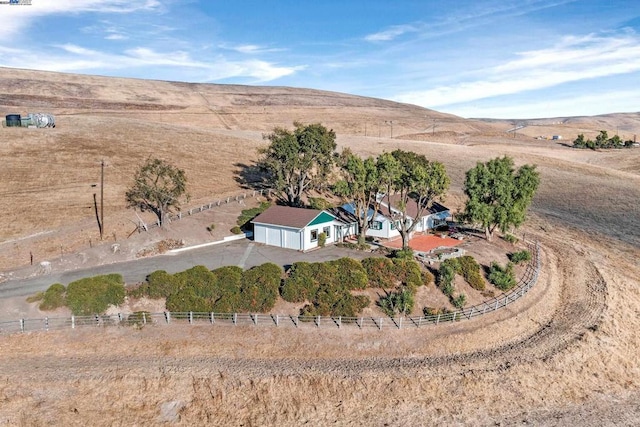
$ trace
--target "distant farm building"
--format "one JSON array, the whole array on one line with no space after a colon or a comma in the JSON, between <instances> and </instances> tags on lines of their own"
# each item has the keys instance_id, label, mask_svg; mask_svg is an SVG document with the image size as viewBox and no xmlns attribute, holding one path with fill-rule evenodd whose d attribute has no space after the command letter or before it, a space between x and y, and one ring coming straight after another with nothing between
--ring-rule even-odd
<instances>
[{"instance_id":1,"label":"distant farm building","mask_svg":"<svg viewBox=\"0 0 640 427\"><path fill-rule=\"evenodd\" d=\"M20 114L7 114L3 123L3 127L15 127L38 128L55 128L55 119L53 115L48 113L30 113L25 116L21 116Z\"/></svg>"},{"instance_id":2,"label":"distant farm building","mask_svg":"<svg viewBox=\"0 0 640 427\"><path fill-rule=\"evenodd\" d=\"M562 140L562 136L560 135L553 135L551 139L554 140Z\"/></svg>"}]
</instances>

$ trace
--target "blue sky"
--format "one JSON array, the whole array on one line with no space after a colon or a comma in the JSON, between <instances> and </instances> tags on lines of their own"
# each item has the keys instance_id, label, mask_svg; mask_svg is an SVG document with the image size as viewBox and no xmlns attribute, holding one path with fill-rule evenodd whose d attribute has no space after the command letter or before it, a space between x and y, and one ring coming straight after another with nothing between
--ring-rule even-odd
<instances>
[{"instance_id":1,"label":"blue sky","mask_svg":"<svg viewBox=\"0 0 640 427\"><path fill-rule=\"evenodd\" d=\"M250 0L31 0L32 6L12 6L0 3L0 66L88 74L181 81L303 87L336 91L406 102L466 117L525 118L586 115L640 111L640 3L636 0L394 0Z\"/></svg>"}]
</instances>

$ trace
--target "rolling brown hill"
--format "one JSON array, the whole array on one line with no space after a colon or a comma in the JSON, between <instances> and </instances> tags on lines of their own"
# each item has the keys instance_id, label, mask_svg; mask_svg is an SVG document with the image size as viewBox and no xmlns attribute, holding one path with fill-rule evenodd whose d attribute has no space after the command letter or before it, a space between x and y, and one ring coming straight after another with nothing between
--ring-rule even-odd
<instances>
[{"instance_id":1,"label":"rolling brown hill","mask_svg":"<svg viewBox=\"0 0 640 427\"><path fill-rule=\"evenodd\" d=\"M105 208L107 234L127 235L137 217L124 208L124 193L136 167L150 155L166 158L186 170L194 203L241 190L236 178L244 165L252 165L264 132L296 122L320 122L336 131L339 146L367 156L402 147L443 162L453 181L446 203L456 210L462 206L464 172L477 162L503 155L512 156L517 164L536 163L542 179L527 222L518 232L542 244L543 272L533 292L496 316L429 329L394 331L372 335L363 331L298 332L239 328L232 334L223 329L200 327L172 331L149 328L134 332L121 328L79 333L52 332L9 337L0 350L0 423L22 425L112 423L148 425L160 423L167 405L180 413L178 424L261 425L363 425L421 425L428 421L446 424L635 425L640 417L640 366L636 355L640 344L640 280L640 149L605 151L574 150L568 146L577 133L594 134L603 128L626 139L640 132L638 113L532 121L515 135L506 133L516 121L468 120L409 105L342 94L303 89L177 83L0 69L0 113L50 112L56 114L56 129L0 129L0 219L0 269L25 262L32 247L53 258L62 245L71 252L98 235L92 213L92 184L99 182L100 160L106 160ZM563 141L537 140L535 136L563 135Z\"/></svg>"}]
</instances>

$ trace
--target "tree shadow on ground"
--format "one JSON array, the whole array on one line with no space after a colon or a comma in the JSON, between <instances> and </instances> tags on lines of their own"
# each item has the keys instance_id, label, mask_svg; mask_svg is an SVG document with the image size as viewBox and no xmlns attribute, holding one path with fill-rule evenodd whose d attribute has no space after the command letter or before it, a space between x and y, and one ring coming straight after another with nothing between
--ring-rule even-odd
<instances>
[{"instance_id":1,"label":"tree shadow on ground","mask_svg":"<svg viewBox=\"0 0 640 427\"><path fill-rule=\"evenodd\" d=\"M234 165L236 169L234 173L234 179L243 189L258 190L269 188L266 174L258 165L254 164L235 163Z\"/></svg>"}]
</instances>

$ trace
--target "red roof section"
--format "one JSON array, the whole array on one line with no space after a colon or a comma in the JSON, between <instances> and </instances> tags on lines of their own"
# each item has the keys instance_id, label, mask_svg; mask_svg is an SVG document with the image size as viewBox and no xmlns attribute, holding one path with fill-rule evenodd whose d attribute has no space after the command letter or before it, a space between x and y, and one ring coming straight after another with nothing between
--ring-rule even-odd
<instances>
[{"instance_id":1,"label":"red roof section","mask_svg":"<svg viewBox=\"0 0 640 427\"><path fill-rule=\"evenodd\" d=\"M299 208L275 205L270 207L251 221L253 223L268 224L294 228L297 229L302 229L317 217L322 211L313 209Z\"/></svg>"}]
</instances>

